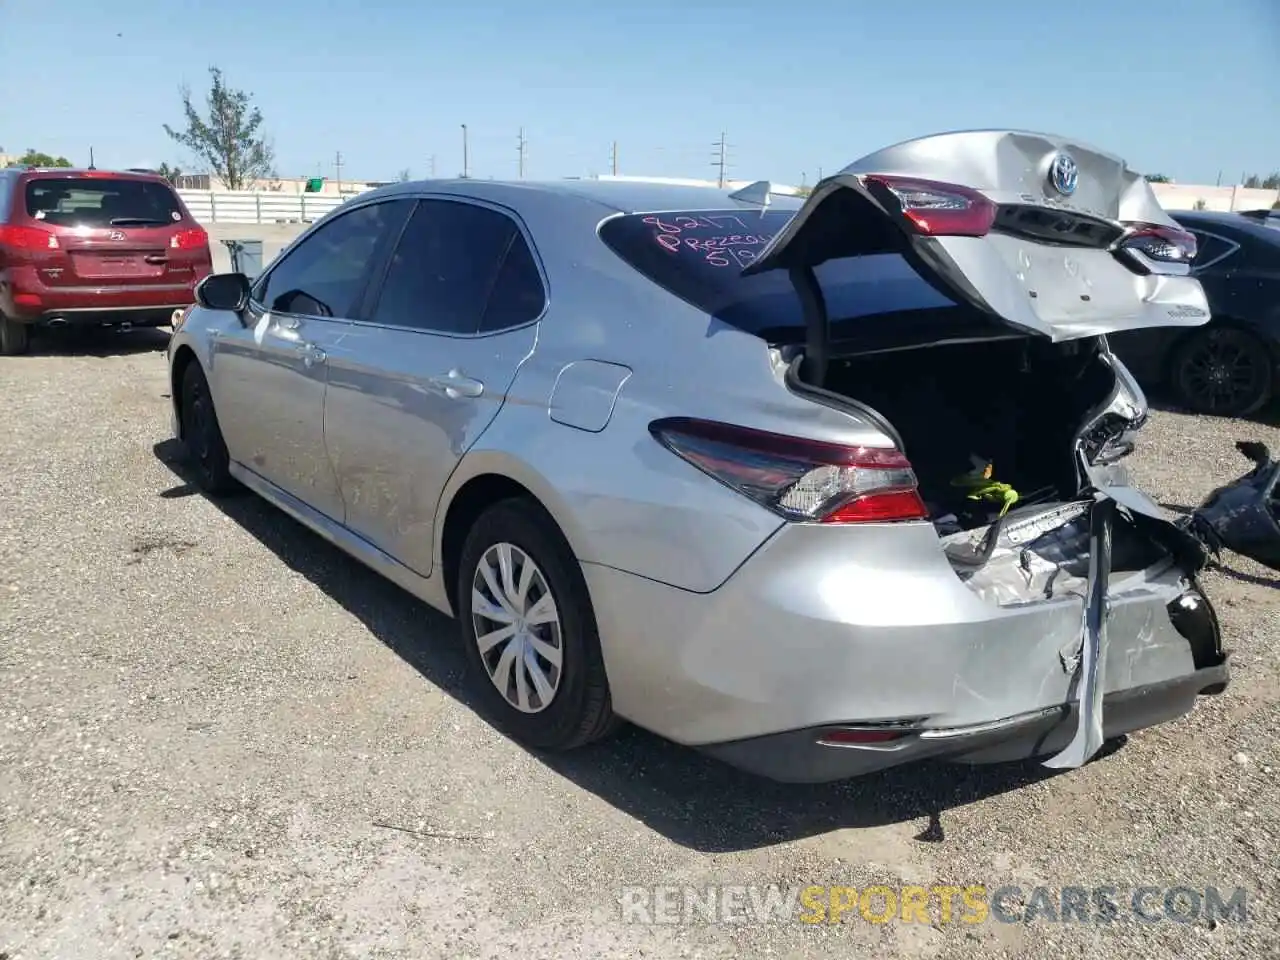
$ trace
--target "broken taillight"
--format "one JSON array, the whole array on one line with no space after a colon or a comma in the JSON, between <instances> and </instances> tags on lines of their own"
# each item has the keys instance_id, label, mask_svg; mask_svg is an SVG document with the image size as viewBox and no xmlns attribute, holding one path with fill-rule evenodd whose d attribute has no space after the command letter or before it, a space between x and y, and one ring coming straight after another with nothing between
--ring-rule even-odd
<instances>
[{"instance_id":1,"label":"broken taillight","mask_svg":"<svg viewBox=\"0 0 1280 960\"><path fill-rule=\"evenodd\" d=\"M981 193L966 186L921 179L884 175L868 175L862 179L868 189L882 202L890 197L913 232L929 236L986 236L994 224L998 210L997 205Z\"/></svg>"},{"instance_id":2,"label":"broken taillight","mask_svg":"<svg viewBox=\"0 0 1280 960\"><path fill-rule=\"evenodd\" d=\"M828 523L886 522L928 519L928 512L918 492L916 477L906 456L895 448L849 446L786 436L718 422L687 418L672 418L654 421L649 428L654 437L672 452L715 479L789 520Z\"/></svg>"}]
</instances>

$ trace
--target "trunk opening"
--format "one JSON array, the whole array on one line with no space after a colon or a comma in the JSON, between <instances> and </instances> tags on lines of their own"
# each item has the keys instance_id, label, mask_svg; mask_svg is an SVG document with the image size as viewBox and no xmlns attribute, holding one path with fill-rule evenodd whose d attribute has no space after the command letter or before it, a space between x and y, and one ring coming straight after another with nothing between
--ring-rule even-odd
<instances>
[{"instance_id":1,"label":"trunk opening","mask_svg":"<svg viewBox=\"0 0 1280 960\"><path fill-rule=\"evenodd\" d=\"M1081 493L1075 442L1081 429L1115 386L1115 373L1102 358L1100 341L1092 339L1055 344L1034 337L1016 337L1005 340L943 345L852 357L830 358L819 386L868 408L892 426L916 472L921 495L942 535L991 524L1001 504L969 499L967 491L952 482L975 468L975 462L992 464L991 480L1009 484L1019 493L1015 510L1073 500Z\"/></svg>"}]
</instances>

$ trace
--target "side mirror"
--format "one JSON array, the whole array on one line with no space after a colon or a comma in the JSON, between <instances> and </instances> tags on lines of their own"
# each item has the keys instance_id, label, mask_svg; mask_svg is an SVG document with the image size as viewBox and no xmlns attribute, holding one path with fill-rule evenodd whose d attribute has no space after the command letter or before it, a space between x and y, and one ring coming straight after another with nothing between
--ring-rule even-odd
<instances>
[{"instance_id":1,"label":"side mirror","mask_svg":"<svg viewBox=\"0 0 1280 960\"><path fill-rule=\"evenodd\" d=\"M224 311L241 312L247 306L250 295L250 282L243 273L219 273L208 275L199 282L194 291L197 303L207 309Z\"/></svg>"}]
</instances>

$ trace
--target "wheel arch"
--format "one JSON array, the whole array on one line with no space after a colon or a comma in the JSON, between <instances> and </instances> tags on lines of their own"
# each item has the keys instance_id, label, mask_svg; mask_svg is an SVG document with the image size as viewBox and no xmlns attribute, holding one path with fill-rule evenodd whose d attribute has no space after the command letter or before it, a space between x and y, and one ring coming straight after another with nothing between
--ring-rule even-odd
<instances>
[{"instance_id":1,"label":"wheel arch","mask_svg":"<svg viewBox=\"0 0 1280 960\"><path fill-rule=\"evenodd\" d=\"M574 542L580 542L572 518L572 512L560 496L531 466L507 454L493 450L479 450L468 454L451 477L438 510L438 528L436 562L443 594L455 616L459 608L456 593L460 560L467 534L478 517L491 506L504 500L515 498L527 499L555 525L574 559L581 558Z\"/></svg>"},{"instance_id":2,"label":"wheel arch","mask_svg":"<svg viewBox=\"0 0 1280 960\"><path fill-rule=\"evenodd\" d=\"M179 439L183 439L182 434L182 384L185 373L189 366L193 363L199 364L199 359L194 349L185 343L176 348L170 366L170 397L176 416L176 427Z\"/></svg>"},{"instance_id":3,"label":"wheel arch","mask_svg":"<svg viewBox=\"0 0 1280 960\"><path fill-rule=\"evenodd\" d=\"M1258 324L1241 319L1232 314L1214 315L1206 324L1179 330L1176 336L1171 338L1160 360L1160 368L1166 383L1172 384L1173 368L1179 351L1189 341L1208 330L1221 327L1230 327L1246 333L1258 339L1267 349L1274 365L1280 369L1280 336L1270 334Z\"/></svg>"}]
</instances>

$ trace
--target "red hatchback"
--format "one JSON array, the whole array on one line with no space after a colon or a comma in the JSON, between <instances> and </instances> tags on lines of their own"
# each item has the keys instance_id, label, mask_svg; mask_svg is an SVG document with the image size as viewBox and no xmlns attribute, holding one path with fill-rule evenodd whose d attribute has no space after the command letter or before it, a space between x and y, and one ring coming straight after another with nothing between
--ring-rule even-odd
<instances>
[{"instance_id":1,"label":"red hatchback","mask_svg":"<svg viewBox=\"0 0 1280 960\"><path fill-rule=\"evenodd\" d=\"M0 354L25 353L32 327L102 326L129 327L167 325L175 310L194 303L194 286L213 269L207 232L197 223L169 183L157 175L87 170L13 168L0 171Z\"/></svg>"}]
</instances>

